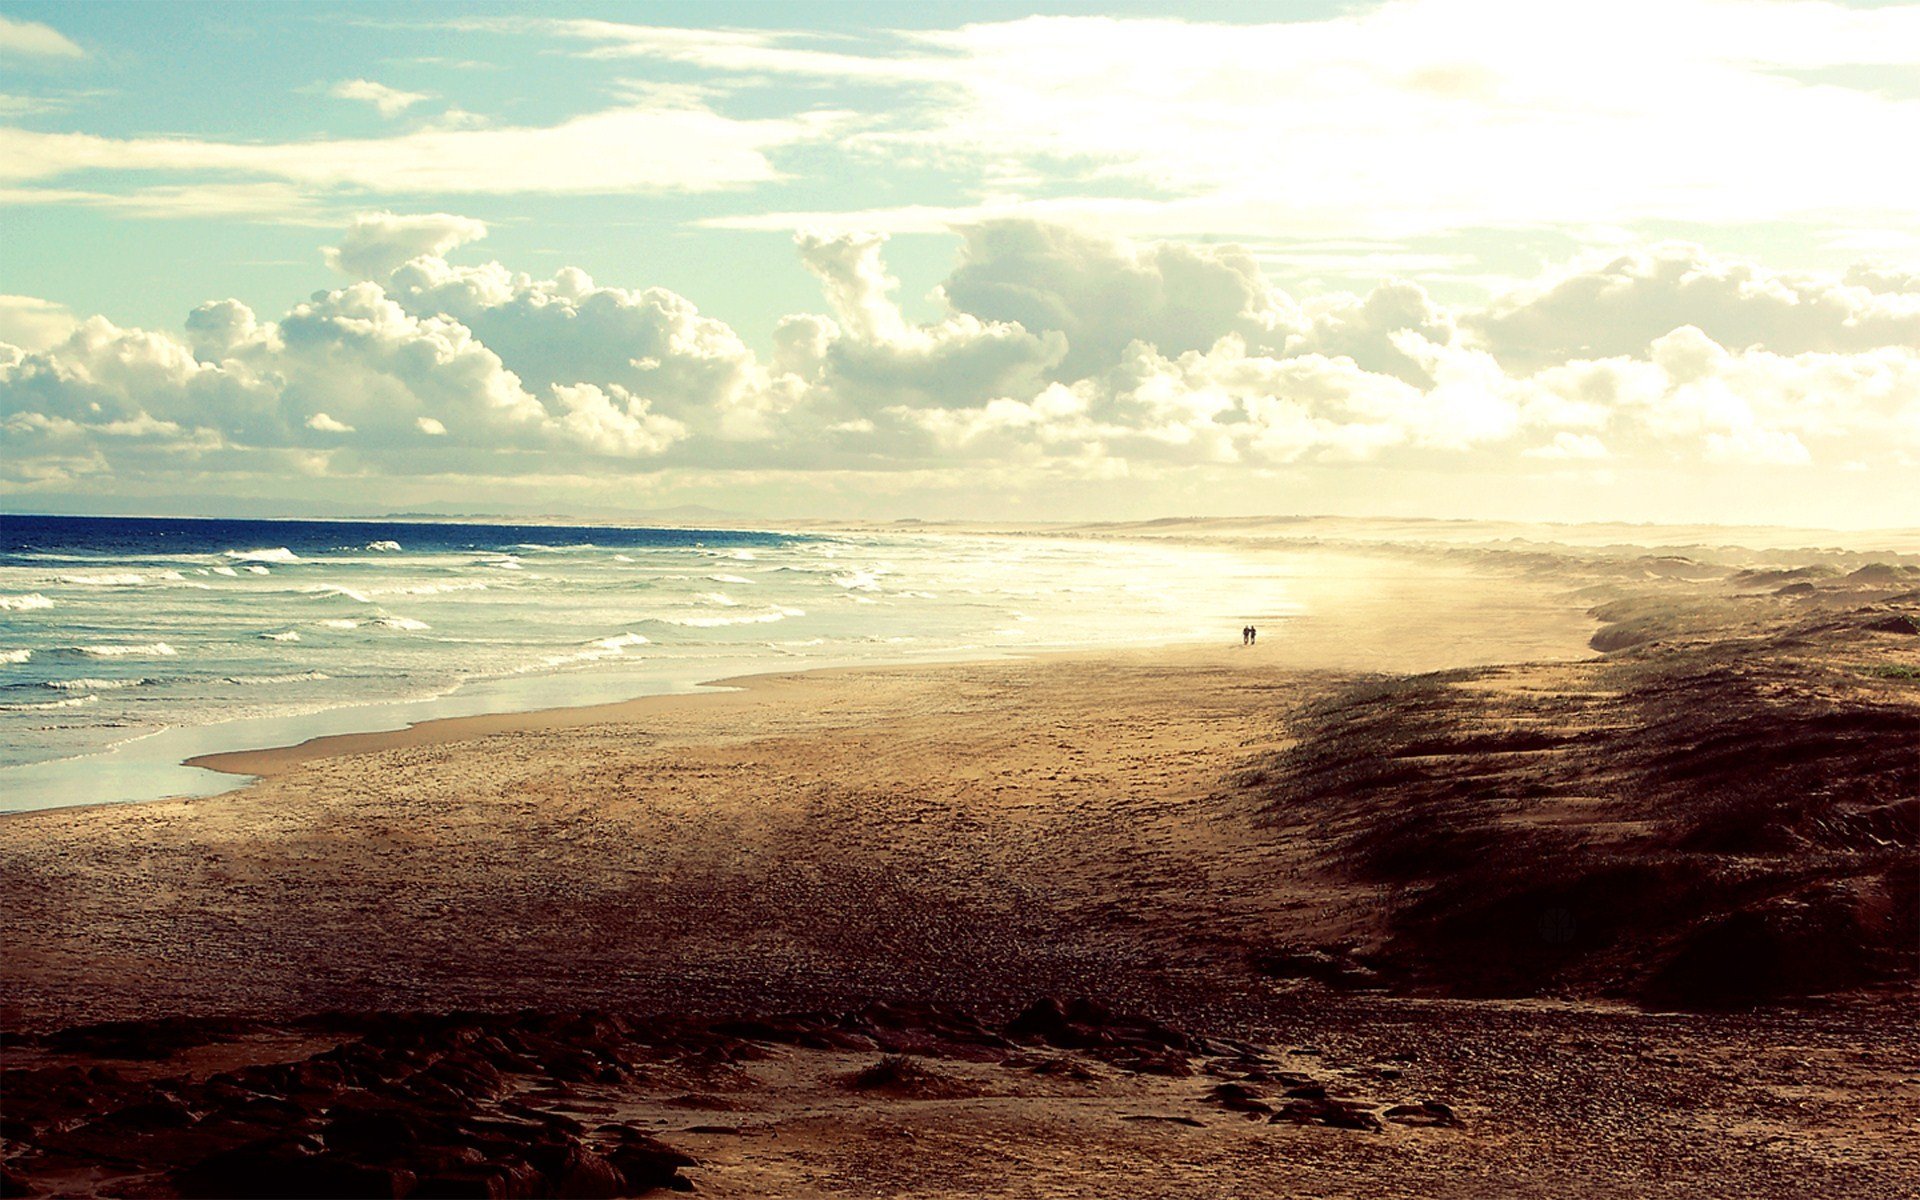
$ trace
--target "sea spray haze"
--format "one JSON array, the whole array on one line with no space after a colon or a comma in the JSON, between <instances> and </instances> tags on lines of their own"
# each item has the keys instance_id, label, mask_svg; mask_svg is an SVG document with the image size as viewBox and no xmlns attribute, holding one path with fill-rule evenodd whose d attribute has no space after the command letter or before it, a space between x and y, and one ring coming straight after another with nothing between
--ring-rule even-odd
<instances>
[{"instance_id":1,"label":"sea spray haze","mask_svg":"<svg viewBox=\"0 0 1920 1200\"><path fill-rule=\"evenodd\" d=\"M5 516L0 537L0 769L86 755L161 729L450 695L483 680L495 684L493 706L600 701L663 690L664 682L794 666L1219 637L1249 614L1284 613L1288 603L1281 565L1197 549L924 534L807 534L644 528Z\"/></svg>"}]
</instances>

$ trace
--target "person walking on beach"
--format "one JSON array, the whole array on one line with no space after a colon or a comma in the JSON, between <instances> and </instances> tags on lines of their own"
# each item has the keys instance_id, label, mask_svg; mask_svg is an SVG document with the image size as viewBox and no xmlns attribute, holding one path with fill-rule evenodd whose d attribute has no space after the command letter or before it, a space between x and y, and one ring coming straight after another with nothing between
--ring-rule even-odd
<instances>
[{"instance_id":1,"label":"person walking on beach","mask_svg":"<svg viewBox=\"0 0 1920 1200\"><path fill-rule=\"evenodd\" d=\"M1249 645L1257 644L1257 627L1249 626L1247 630L1247 641Z\"/></svg>"},{"instance_id":2,"label":"person walking on beach","mask_svg":"<svg viewBox=\"0 0 1920 1200\"><path fill-rule=\"evenodd\" d=\"M1243 646L1251 643L1252 626L1243 626L1242 635Z\"/></svg>"}]
</instances>

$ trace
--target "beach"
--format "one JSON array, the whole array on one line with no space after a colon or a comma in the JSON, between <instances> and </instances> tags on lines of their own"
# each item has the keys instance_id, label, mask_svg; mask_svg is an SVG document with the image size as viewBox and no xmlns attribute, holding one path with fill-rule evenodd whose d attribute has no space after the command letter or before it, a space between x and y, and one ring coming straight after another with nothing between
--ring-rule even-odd
<instances>
[{"instance_id":1,"label":"beach","mask_svg":"<svg viewBox=\"0 0 1920 1200\"><path fill-rule=\"evenodd\" d=\"M55 1072L106 1067L127 1104L178 1103L197 1131L229 1115L217 1080L356 1050L395 1096L432 1063L466 1063L459 1120L520 1120L604 1158L610 1125L643 1132L693 1163L666 1169L712 1195L1765 1194L1898 1195L1920 1180L1913 994L1916 566L1805 552L1776 570L1646 552L1490 554L1443 549L1344 557L1250 648L1225 628L1213 643L755 675L695 695L467 718L213 757L200 765L262 777L228 795L15 814L0 820L9 1065L29 1113L49 1113ZM57 1128L29 1115L12 1169L38 1186L107 1193L130 1180L164 1195L207 1147L158 1117L108 1169L88 1157L70 1113ZM248 1083L257 1093L329 1121L312 1088ZM606 1071L578 1077L525 1047L594 1054ZM614 1020L562 1034L550 1022L589 1011ZM912 1056L860 1083L884 1050ZM1728 957L1785 964L1747 978Z\"/></svg>"}]
</instances>

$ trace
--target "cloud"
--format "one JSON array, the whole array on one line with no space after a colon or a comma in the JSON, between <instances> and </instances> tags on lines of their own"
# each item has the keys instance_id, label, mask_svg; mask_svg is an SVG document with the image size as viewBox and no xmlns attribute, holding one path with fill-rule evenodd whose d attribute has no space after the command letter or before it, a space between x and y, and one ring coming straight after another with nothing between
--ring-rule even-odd
<instances>
[{"instance_id":1,"label":"cloud","mask_svg":"<svg viewBox=\"0 0 1920 1200\"><path fill-rule=\"evenodd\" d=\"M84 51L74 42L48 25L39 22L16 20L0 15L0 56L9 55L46 58L84 58Z\"/></svg>"},{"instance_id":2,"label":"cloud","mask_svg":"<svg viewBox=\"0 0 1920 1200\"><path fill-rule=\"evenodd\" d=\"M599 286L585 272L568 267L546 281L510 271L497 263L462 268L430 255L408 261L383 281L388 295L406 311L425 317L443 314L463 323L534 389L592 383L620 397L644 397L651 410L717 435L732 436L762 429L762 410L773 401L769 379L753 354L730 326L702 315L689 300L663 288L635 290Z\"/></svg>"},{"instance_id":3,"label":"cloud","mask_svg":"<svg viewBox=\"0 0 1920 1200\"><path fill-rule=\"evenodd\" d=\"M967 479L1031 488L1131 481L1171 489L1189 471L1220 484L1293 477L1531 479L1604 469L1668 481L1727 471L1774 496L1789 492L1780 471L1848 471L1899 492L1920 460L1920 347L1902 322L1912 275L1884 265L1836 275L1782 275L1754 264L1656 247L1576 270L1483 306L1450 306L1405 281L1296 300L1265 283L1239 248L1161 245L1010 223L970 232L932 320L907 319L879 235L801 234L794 249L819 281L826 311L784 317L764 360L733 329L668 289L606 286L570 267L540 279L495 262L456 266L444 255L484 233L484 225L454 215L369 213L353 221L329 259L356 279L265 319L235 299L201 304L178 335L71 318L43 301L0 304L33 337L0 347L0 424L10 451L0 486L30 492L77 485L153 488L182 470L200 479L367 479L370 494L436 480L587 489L664 470L722 479L908 475L957 496ZM1569 342L1593 313L1636 331L1616 348ZM1775 309L1809 313L1798 325Z\"/></svg>"},{"instance_id":4,"label":"cloud","mask_svg":"<svg viewBox=\"0 0 1920 1200\"><path fill-rule=\"evenodd\" d=\"M356 432L353 427L337 420L323 412L317 412L306 418L305 427L322 433L345 434Z\"/></svg>"},{"instance_id":5,"label":"cloud","mask_svg":"<svg viewBox=\"0 0 1920 1200\"><path fill-rule=\"evenodd\" d=\"M1032 330L1058 330L1071 348L1058 365L1057 378L1077 379L1113 362L1128 344L1141 340L1173 354L1208 347L1229 331L1260 339L1291 317L1290 303L1273 291L1255 263L1238 247L1206 248L1171 242L1137 243L1059 225L1003 219L966 228L960 264L943 287L946 298L959 309L987 319L1014 322Z\"/></svg>"},{"instance_id":6,"label":"cloud","mask_svg":"<svg viewBox=\"0 0 1920 1200\"><path fill-rule=\"evenodd\" d=\"M789 117L734 119L695 103L671 99L644 102L570 118L555 125L480 129L429 128L387 138L323 139L292 142L227 142L185 137L128 139L0 127L0 182L23 184L97 171L211 174L283 181L313 192L361 189L392 195L671 192L713 192L779 179L769 153L832 136L844 114L816 110Z\"/></svg>"},{"instance_id":7,"label":"cloud","mask_svg":"<svg viewBox=\"0 0 1920 1200\"><path fill-rule=\"evenodd\" d=\"M1789 354L1810 351L1846 352L1890 345L1920 345L1920 280L1897 272L1861 267L1840 276L1772 272L1754 263L1714 255L1695 245L1669 244L1629 252L1596 266L1554 276L1543 283L1502 298L1472 323L1505 361L1523 365L1642 352L1653 340L1683 326L1693 326L1724 346L1757 346Z\"/></svg>"},{"instance_id":8,"label":"cloud","mask_svg":"<svg viewBox=\"0 0 1920 1200\"><path fill-rule=\"evenodd\" d=\"M0 342L31 351L41 350L66 339L77 325L76 319L64 306L36 297L0 294Z\"/></svg>"},{"instance_id":9,"label":"cloud","mask_svg":"<svg viewBox=\"0 0 1920 1200\"><path fill-rule=\"evenodd\" d=\"M323 248L323 258L329 266L356 279L383 279L408 260L425 255L441 258L458 247L486 237L488 231L484 222L444 213L401 215L388 212L358 214L350 223L339 246Z\"/></svg>"},{"instance_id":10,"label":"cloud","mask_svg":"<svg viewBox=\"0 0 1920 1200\"><path fill-rule=\"evenodd\" d=\"M408 92L366 79L352 79L336 83L328 91L328 95L337 98L371 103L382 116L388 118L397 117L414 105L432 98L428 93Z\"/></svg>"},{"instance_id":11,"label":"cloud","mask_svg":"<svg viewBox=\"0 0 1920 1200\"><path fill-rule=\"evenodd\" d=\"M0 187L0 205L82 206L139 218L164 219L202 219L220 217L333 227L339 220L303 188L278 181L152 185L116 191L45 187Z\"/></svg>"},{"instance_id":12,"label":"cloud","mask_svg":"<svg viewBox=\"0 0 1920 1200\"><path fill-rule=\"evenodd\" d=\"M725 227L926 230L1011 216L1096 224L1136 234L1401 237L1469 230L1626 225L1652 221L1852 223L1916 228L1904 158L1890 149L1913 139L1913 100L1824 82L1828 74L1920 63L1920 9L1763 0L1618 0L1608 4L1542 5L1516 0L1398 0L1304 20L1234 23L1080 15L1048 16L828 41L778 31L657 29L603 22L555 21L540 28L596 55L676 63L743 90L774 81L883 90L884 116L845 140L855 157L961 172L974 196L859 211L789 210L715 217Z\"/></svg>"}]
</instances>

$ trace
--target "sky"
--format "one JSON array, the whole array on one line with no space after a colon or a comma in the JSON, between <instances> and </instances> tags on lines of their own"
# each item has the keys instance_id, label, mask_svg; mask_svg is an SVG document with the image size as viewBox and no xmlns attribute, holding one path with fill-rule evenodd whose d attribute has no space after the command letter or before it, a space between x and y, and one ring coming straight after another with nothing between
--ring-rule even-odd
<instances>
[{"instance_id":1,"label":"sky","mask_svg":"<svg viewBox=\"0 0 1920 1200\"><path fill-rule=\"evenodd\" d=\"M1419 0L1193 5L689 4L467 5L0 3L0 510L245 515L471 512L614 517L692 503L761 516L1031 520L1282 513L1903 526L1920 516L1920 4L1810 0Z\"/></svg>"}]
</instances>

